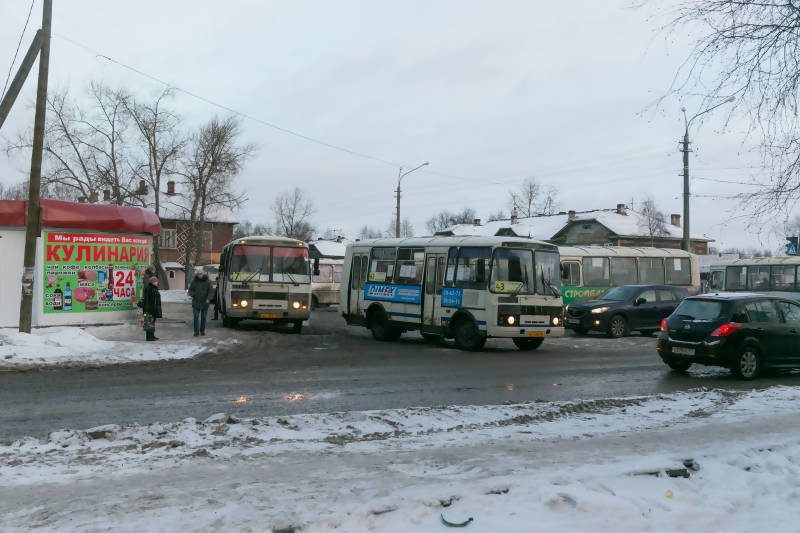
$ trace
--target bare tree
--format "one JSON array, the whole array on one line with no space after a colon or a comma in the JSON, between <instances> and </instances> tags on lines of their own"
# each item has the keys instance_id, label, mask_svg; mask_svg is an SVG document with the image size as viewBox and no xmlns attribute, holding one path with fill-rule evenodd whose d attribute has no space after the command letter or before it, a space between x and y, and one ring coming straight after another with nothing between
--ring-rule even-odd
<instances>
[{"instance_id":1,"label":"bare tree","mask_svg":"<svg viewBox=\"0 0 800 533\"><path fill-rule=\"evenodd\" d=\"M359 239L373 239L381 237L383 233L379 229L371 227L367 225L361 227L359 234ZM391 234L394 235L394 232Z\"/></svg>"},{"instance_id":2,"label":"bare tree","mask_svg":"<svg viewBox=\"0 0 800 533\"><path fill-rule=\"evenodd\" d=\"M296 187L291 191L286 192L276 197L272 204L271 209L275 217L275 227L278 234L283 236L305 241L311 240L314 229L308 220L314 211L313 204L307 199L301 189Z\"/></svg>"},{"instance_id":3,"label":"bare tree","mask_svg":"<svg viewBox=\"0 0 800 533\"><path fill-rule=\"evenodd\" d=\"M247 236L260 235L268 235L272 234L272 230L269 225L250 222L252 221L245 221L239 223L236 227L233 233L233 239L239 239Z\"/></svg>"},{"instance_id":4,"label":"bare tree","mask_svg":"<svg viewBox=\"0 0 800 533\"><path fill-rule=\"evenodd\" d=\"M557 200L557 190L551 186L545 186L541 184L534 178L527 178L520 186L518 190L509 190L509 201L511 212L515 212L520 217L531 217L540 214L551 214L556 210Z\"/></svg>"},{"instance_id":5,"label":"bare tree","mask_svg":"<svg viewBox=\"0 0 800 533\"><path fill-rule=\"evenodd\" d=\"M171 96L171 90L165 89L151 102L138 101L132 97L125 98L122 102L126 111L132 119L138 133L137 137L138 157L134 156L138 162L133 165L135 177L150 187L150 193L137 189L137 200L142 206L152 208L157 215L161 214L161 202L160 193L162 185L167 178L175 174L179 156L186 142L180 127L180 120L178 116L165 107L165 100ZM160 248L158 239L154 239L153 246L154 262L163 285L168 289L168 281L160 261Z\"/></svg>"},{"instance_id":6,"label":"bare tree","mask_svg":"<svg viewBox=\"0 0 800 533\"><path fill-rule=\"evenodd\" d=\"M432 234L457 224L473 224L477 216L475 210L466 206L459 212L453 213L446 211L442 211L431 218L426 223L427 228Z\"/></svg>"},{"instance_id":7,"label":"bare tree","mask_svg":"<svg viewBox=\"0 0 800 533\"><path fill-rule=\"evenodd\" d=\"M650 239L650 246L654 246L656 238L668 235L666 227L665 216L657 207L655 201L652 197L648 197L642 204L640 213L643 217L640 222L641 229L647 232Z\"/></svg>"},{"instance_id":8,"label":"bare tree","mask_svg":"<svg viewBox=\"0 0 800 533\"><path fill-rule=\"evenodd\" d=\"M221 121L215 117L192 134L187 144L186 152L182 157L179 171L185 191L184 195L187 224L185 256L184 266L186 273L185 279L187 284L191 281L193 266L199 264L204 244L202 237L207 215L214 210L222 209L231 210L239 207L245 199L245 195L233 191L233 179L241 170L246 160L254 150L254 146L239 144L238 139L241 133L239 122L231 116Z\"/></svg>"},{"instance_id":9,"label":"bare tree","mask_svg":"<svg viewBox=\"0 0 800 533\"><path fill-rule=\"evenodd\" d=\"M400 237L414 237L414 231L413 226L408 218L403 218L400 225ZM397 233L395 228L396 222L395 217L392 217L384 234L387 237L395 237Z\"/></svg>"},{"instance_id":10,"label":"bare tree","mask_svg":"<svg viewBox=\"0 0 800 533\"><path fill-rule=\"evenodd\" d=\"M729 109L729 118L740 115L750 122L749 132L760 136L762 163L769 176L769 181L752 193L742 194L743 206L754 221L777 212L788 212L800 197L800 127L797 121L800 79L800 5L795 0L684 0L669 28L676 32L700 28L702 33L691 53L677 74L669 94L704 96L698 109L706 109L734 95L735 101Z\"/></svg>"},{"instance_id":11,"label":"bare tree","mask_svg":"<svg viewBox=\"0 0 800 533\"><path fill-rule=\"evenodd\" d=\"M0 200L28 200L28 187L27 182L23 181L15 184L6 186L0 183Z\"/></svg>"},{"instance_id":12,"label":"bare tree","mask_svg":"<svg viewBox=\"0 0 800 533\"><path fill-rule=\"evenodd\" d=\"M506 216L502 209L501 209L496 212L489 215L487 219L488 222L503 220L510 218Z\"/></svg>"}]
</instances>

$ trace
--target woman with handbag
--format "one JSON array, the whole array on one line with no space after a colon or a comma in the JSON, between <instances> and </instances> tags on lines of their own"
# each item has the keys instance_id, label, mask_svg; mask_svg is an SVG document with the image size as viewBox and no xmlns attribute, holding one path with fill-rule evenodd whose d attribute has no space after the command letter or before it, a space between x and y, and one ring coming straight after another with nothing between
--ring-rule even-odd
<instances>
[{"instance_id":1,"label":"woman with handbag","mask_svg":"<svg viewBox=\"0 0 800 533\"><path fill-rule=\"evenodd\" d=\"M158 278L154 276L149 279L149 283L144 289L142 295L143 327L146 333L146 341L152 341L159 340L155 335L155 324L157 319L162 317L161 300L158 285Z\"/></svg>"}]
</instances>

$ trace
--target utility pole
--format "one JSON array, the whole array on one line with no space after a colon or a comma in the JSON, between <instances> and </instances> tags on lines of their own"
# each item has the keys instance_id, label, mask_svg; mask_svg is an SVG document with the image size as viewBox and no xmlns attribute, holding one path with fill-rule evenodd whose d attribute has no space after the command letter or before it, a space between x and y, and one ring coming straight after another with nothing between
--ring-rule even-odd
<instances>
[{"instance_id":1,"label":"utility pole","mask_svg":"<svg viewBox=\"0 0 800 533\"><path fill-rule=\"evenodd\" d=\"M30 179L27 212L27 223L22 280L19 327L20 332L30 333L32 321L32 306L35 270L36 243L41 231L40 188L44 131L46 110L52 11L52 0L44 0L41 32L42 36L41 48L39 58L39 71L36 102Z\"/></svg>"},{"instance_id":2,"label":"utility pole","mask_svg":"<svg viewBox=\"0 0 800 533\"><path fill-rule=\"evenodd\" d=\"M399 238L400 236L400 210L401 188L401 182L402 178L411 173L425 166L429 165L429 161L422 164L408 171L404 172L401 166L398 173L398 182L396 192L396 237Z\"/></svg>"},{"instance_id":3,"label":"utility pole","mask_svg":"<svg viewBox=\"0 0 800 533\"><path fill-rule=\"evenodd\" d=\"M690 238L690 217L689 164L689 145L688 124L687 124L682 143L683 161L683 214L684 218L683 225L683 235L682 250L691 251Z\"/></svg>"},{"instance_id":4,"label":"utility pole","mask_svg":"<svg viewBox=\"0 0 800 533\"><path fill-rule=\"evenodd\" d=\"M5 96L0 104L0 127L1 129L29 73L36 58L39 54L42 43L42 30L38 30L10 86Z\"/></svg>"}]
</instances>

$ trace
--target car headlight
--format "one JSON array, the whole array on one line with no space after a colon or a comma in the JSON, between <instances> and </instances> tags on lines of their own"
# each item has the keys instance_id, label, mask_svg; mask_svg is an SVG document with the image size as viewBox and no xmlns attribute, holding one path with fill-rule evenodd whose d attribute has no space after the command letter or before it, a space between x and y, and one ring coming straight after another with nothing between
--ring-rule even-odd
<instances>
[{"instance_id":1,"label":"car headlight","mask_svg":"<svg viewBox=\"0 0 800 533\"><path fill-rule=\"evenodd\" d=\"M606 306L601 307L595 308L591 310L591 313L595 314L599 314L604 312L608 310L609 308Z\"/></svg>"},{"instance_id":2,"label":"car headlight","mask_svg":"<svg viewBox=\"0 0 800 533\"><path fill-rule=\"evenodd\" d=\"M248 307L249 303L248 300L244 299L240 301L240 305L243 309L244 308Z\"/></svg>"}]
</instances>

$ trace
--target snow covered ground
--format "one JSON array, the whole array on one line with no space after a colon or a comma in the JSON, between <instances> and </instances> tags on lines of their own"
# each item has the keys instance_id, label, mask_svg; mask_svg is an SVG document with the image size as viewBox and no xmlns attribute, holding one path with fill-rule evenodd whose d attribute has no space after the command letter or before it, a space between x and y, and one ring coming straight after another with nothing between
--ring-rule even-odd
<instances>
[{"instance_id":1,"label":"snow covered ground","mask_svg":"<svg viewBox=\"0 0 800 533\"><path fill-rule=\"evenodd\" d=\"M442 518L456 524L473 518L465 530L487 532L550 531L798 531L796 508L800 493L800 387L778 387L748 392L705 390L657 396L569 402L541 402L495 406L422 408L247 419L221 414L200 421L56 431L43 440L28 438L0 447L0 523L10 530L102 531L159 531L190 530L398 532L447 530Z\"/></svg>"},{"instance_id":2,"label":"snow covered ground","mask_svg":"<svg viewBox=\"0 0 800 533\"><path fill-rule=\"evenodd\" d=\"M186 290L180 289L174 290L161 290L160 293L162 303L190 303L192 298L188 295Z\"/></svg>"},{"instance_id":3,"label":"snow covered ground","mask_svg":"<svg viewBox=\"0 0 800 533\"><path fill-rule=\"evenodd\" d=\"M103 329L106 335L117 333L135 333L141 340L131 341L101 340L84 329L77 327L60 327L36 329L31 334L21 333L12 328L0 328L0 369L26 369L50 366L114 364L120 363L189 358L195 356L216 342L206 338L193 339L187 335L187 339L179 341L144 342L144 335L139 327L134 325L121 325L91 328L95 331Z\"/></svg>"}]
</instances>

